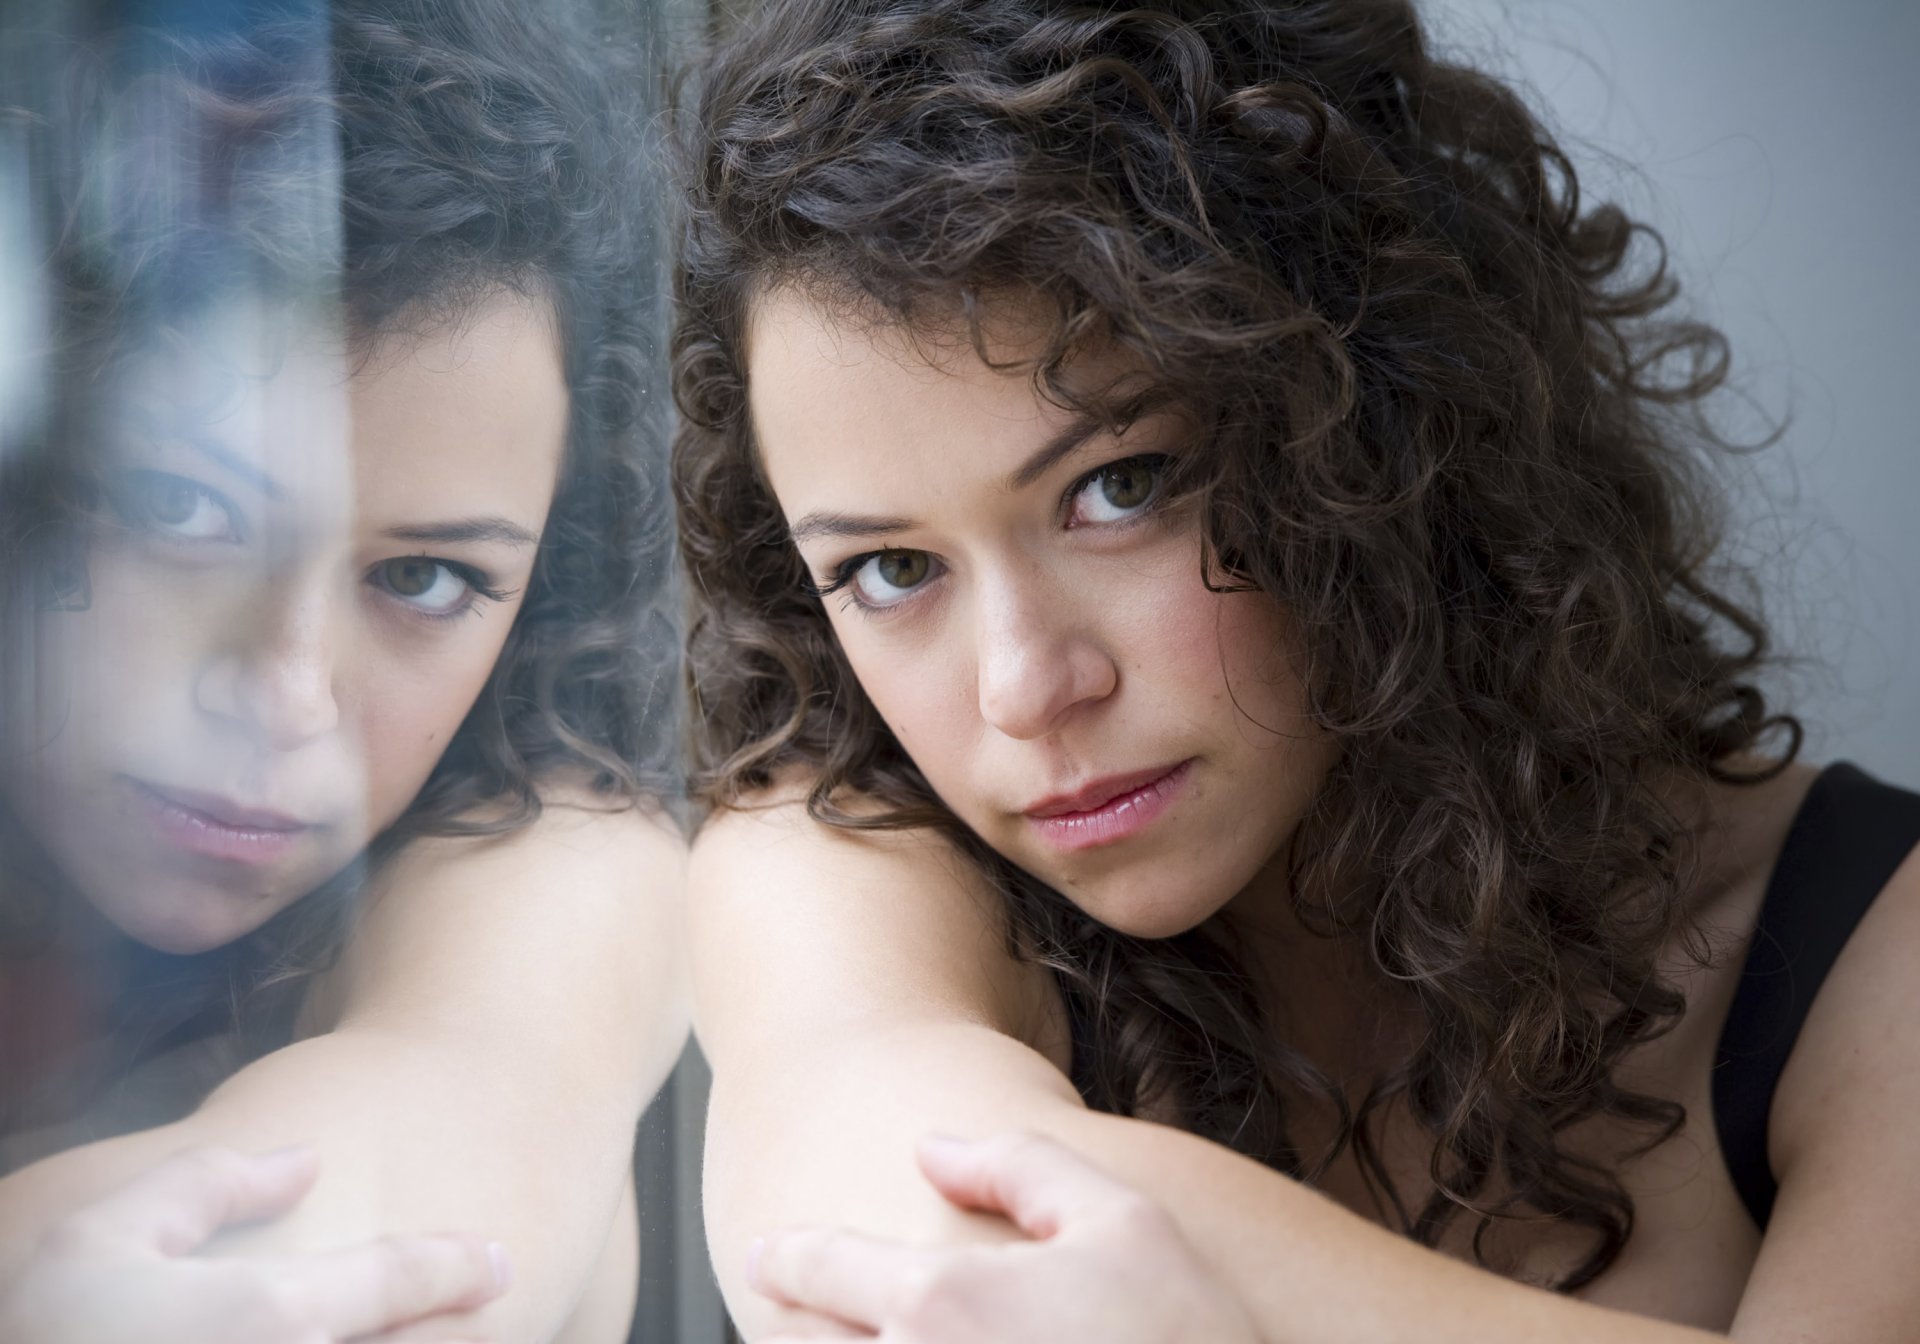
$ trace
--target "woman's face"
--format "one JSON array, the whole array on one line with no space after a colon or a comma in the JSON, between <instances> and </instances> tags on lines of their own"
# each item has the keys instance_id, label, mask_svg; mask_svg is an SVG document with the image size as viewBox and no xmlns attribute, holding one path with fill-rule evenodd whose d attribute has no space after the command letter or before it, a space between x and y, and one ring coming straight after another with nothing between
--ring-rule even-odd
<instances>
[{"instance_id":1,"label":"woman's face","mask_svg":"<svg viewBox=\"0 0 1920 1344\"><path fill-rule=\"evenodd\" d=\"M88 596L39 614L7 674L12 768L0 776L7 800L75 890L124 933L169 953L204 951L246 934L345 866L411 802L487 679L526 588L561 461L568 403L548 314L504 294L453 324L386 341L352 362L320 340L277 339L255 313L227 308L183 344L133 360L115 402L103 508L87 558Z\"/></svg>"},{"instance_id":2,"label":"woman's face","mask_svg":"<svg viewBox=\"0 0 1920 1344\"><path fill-rule=\"evenodd\" d=\"M1256 884L1304 814L1333 757L1332 741L1309 720L1296 667L1298 649L1283 608L1265 594L1211 592L1202 581L1202 531L1194 508L1158 507L1163 462L1194 447L1187 423L1174 414L1145 415L1116 437L1039 398L1026 375L988 368L962 337L927 340L865 322L838 322L816 303L784 289L765 296L751 316L748 351L751 414L765 470L841 643L864 690L945 804L999 852L1114 928L1140 936L1168 936L1192 927ZM1021 353L1020 314L1011 313L994 362ZM1073 372L1098 384L1127 370L1089 357Z\"/></svg>"}]
</instances>

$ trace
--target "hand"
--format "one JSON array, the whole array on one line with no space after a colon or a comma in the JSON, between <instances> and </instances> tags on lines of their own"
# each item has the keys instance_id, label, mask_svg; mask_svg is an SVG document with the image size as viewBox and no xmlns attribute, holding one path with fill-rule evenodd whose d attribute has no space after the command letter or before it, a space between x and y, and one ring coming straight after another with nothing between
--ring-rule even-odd
<instances>
[{"instance_id":1,"label":"hand","mask_svg":"<svg viewBox=\"0 0 1920 1344\"><path fill-rule=\"evenodd\" d=\"M56 1224L0 1300L0 1339L16 1344L327 1344L348 1339L373 1344L394 1328L419 1318L479 1307L505 1291L510 1271L499 1248L465 1236L402 1236L343 1251L302 1257L210 1259L191 1254L223 1227L282 1216L306 1194L317 1176L317 1158L307 1149L254 1157L207 1147L182 1154Z\"/></svg>"},{"instance_id":2,"label":"hand","mask_svg":"<svg viewBox=\"0 0 1920 1344\"><path fill-rule=\"evenodd\" d=\"M753 1288L780 1303L825 1314L846 1324L840 1339L879 1339L889 1344L1053 1344L1073 1339L1114 1344L1258 1344L1259 1338L1243 1306L1195 1256L1173 1219L1150 1200L1055 1142L1033 1136L1007 1136L980 1142L928 1138L917 1150L921 1169L946 1199L963 1208L1003 1214L1032 1240L1015 1244L944 1249L915 1248L847 1232L805 1229L776 1234L757 1244L746 1274Z\"/></svg>"}]
</instances>

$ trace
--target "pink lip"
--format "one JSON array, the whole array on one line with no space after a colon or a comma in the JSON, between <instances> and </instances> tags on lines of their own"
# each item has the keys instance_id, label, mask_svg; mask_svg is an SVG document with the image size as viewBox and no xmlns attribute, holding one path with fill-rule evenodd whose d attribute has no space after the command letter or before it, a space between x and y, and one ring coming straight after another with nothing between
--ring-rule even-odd
<instances>
[{"instance_id":1,"label":"pink lip","mask_svg":"<svg viewBox=\"0 0 1920 1344\"><path fill-rule=\"evenodd\" d=\"M1174 765L1109 777L1092 783L1072 793L1046 797L1024 811L1042 838L1060 849L1075 850L1117 842L1143 830L1169 807L1191 769L1191 758Z\"/></svg>"},{"instance_id":2,"label":"pink lip","mask_svg":"<svg viewBox=\"0 0 1920 1344\"><path fill-rule=\"evenodd\" d=\"M199 856L241 863L264 864L283 856L313 825L278 812L248 807L218 796L154 785L131 779L139 808L164 842Z\"/></svg>"}]
</instances>

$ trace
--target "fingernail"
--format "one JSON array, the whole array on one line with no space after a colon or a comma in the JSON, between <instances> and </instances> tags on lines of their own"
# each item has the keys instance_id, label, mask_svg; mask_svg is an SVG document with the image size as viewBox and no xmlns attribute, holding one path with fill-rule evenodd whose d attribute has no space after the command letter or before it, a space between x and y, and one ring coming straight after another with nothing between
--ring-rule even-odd
<instances>
[{"instance_id":1,"label":"fingernail","mask_svg":"<svg viewBox=\"0 0 1920 1344\"><path fill-rule=\"evenodd\" d=\"M920 1142L922 1151L948 1156L957 1156L970 1146L969 1141L947 1134L936 1133L924 1136Z\"/></svg>"},{"instance_id":2,"label":"fingernail","mask_svg":"<svg viewBox=\"0 0 1920 1344\"><path fill-rule=\"evenodd\" d=\"M765 1238L756 1236L752 1241L747 1252L745 1268L746 1279L751 1286L759 1287L758 1268L765 1246Z\"/></svg>"},{"instance_id":3,"label":"fingernail","mask_svg":"<svg viewBox=\"0 0 1920 1344\"><path fill-rule=\"evenodd\" d=\"M487 1255L492 1272L494 1289L498 1293L504 1293L513 1282L513 1269L511 1261L503 1245L496 1241L487 1244Z\"/></svg>"}]
</instances>

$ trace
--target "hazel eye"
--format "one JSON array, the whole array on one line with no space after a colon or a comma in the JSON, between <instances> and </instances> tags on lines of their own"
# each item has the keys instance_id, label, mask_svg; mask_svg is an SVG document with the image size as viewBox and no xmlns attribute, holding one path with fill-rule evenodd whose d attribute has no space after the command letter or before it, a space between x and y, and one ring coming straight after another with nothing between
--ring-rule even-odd
<instances>
[{"instance_id":1,"label":"hazel eye","mask_svg":"<svg viewBox=\"0 0 1920 1344\"><path fill-rule=\"evenodd\" d=\"M242 540L237 511L220 493L190 478L161 472L141 471L127 473L113 493L117 508L129 525L172 540L188 542L235 542Z\"/></svg>"},{"instance_id":2,"label":"hazel eye","mask_svg":"<svg viewBox=\"0 0 1920 1344\"><path fill-rule=\"evenodd\" d=\"M1083 480L1072 496L1068 526L1124 521L1145 512L1158 498L1167 460L1160 456L1136 456L1103 466Z\"/></svg>"},{"instance_id":3,"label":"hazel eye","mask_svg":"<svg viewBox=\"0 0 1920 1344\"><path fill-rule=\"evenodd\" d=\"M874 553L860 562L852 577L852 584L860 601L870 607L887 607L901 601L926 582L933 572L933 561L927 552L915 550L889 550Z\"/></svg>"},{"instance_id":4,"label":"hazel eye","mask_svg":"<svg viewBox=\"0 0 1920 1344\"><path fill-rule=\"evenodd\" d=\"M457 572L447 563L430 558L414 556L389 559L376 565L371 576L376 585L395 597L425 614L437 616L452 615L468 606L476 587L467 577Z\"/></svg>"}]
</instances>

